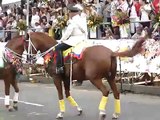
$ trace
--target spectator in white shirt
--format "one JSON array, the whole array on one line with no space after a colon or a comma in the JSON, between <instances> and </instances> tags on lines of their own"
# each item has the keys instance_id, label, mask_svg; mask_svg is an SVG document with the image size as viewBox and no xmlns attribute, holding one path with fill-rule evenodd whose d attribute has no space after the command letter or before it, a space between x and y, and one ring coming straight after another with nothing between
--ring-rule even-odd
<instances>
[{"instance_id":1,"label":"spectator in white shirt","mask_svg":"<svg viewBox=\"0 0 160 120\"><path fill-rule=\"evenodd\" d=\"M135 1L133 0L127 0L128 6L128 14L130 18L130 23L131 21L130 25L131 33L132 36L135 32L135 29L138 25L139 27L139 24L134 22L138 21L138 16L136 10L136 9L133 2Z\"/></svg>"},{"instance_id":2,"label":"spectator in white shirt","mask_svg":"<svg viewBox=\"0 0 160 120\"><path fill-rule=\"evenodd\" d=\"M140 14L141 12L140 19L142 22L141 23L143 26L143 28L147 27L150 28L150 21L149 14L151 11L151 7L149 3L148 4L147 0L140 0L140 4L142 5L140 9Z\"/></svg>"},{"instance_id":3,"label":"spectator in white shirt","mask_svg":"<svg viewBox=\"0 0 160 120\"><path fill-rule=\"evenodd\" d=\"M40 23L39 22L35 22L35 25L34 29L35 27L35 32L44 32L44 31Z\"/></svg>"},{"instance_id":4,"label":"spectator in white shirt","mask_svg":"<svg viewBox=\"0 0 160 120\"><path fill-rule=\"evenodd\" d=\"M103 8L102 13L104 17L104 22L111 22L111 4L112 0L106 0L102 8L102 10Z\"/></svg>"},{"instance_id":5,"label":"spectator in white shirt","mask_svg":"<svg viewBox=\"0 0 160 120\"><path fill-rule=\"evenodd\" d=\"M34 28L35 27L35 23L40 21L40 17L37 11L36 12L36 8L33 8L32 11L31 26L32 27Z\"/></svg>"},{"instance_id":6,"label":"spectator in white shirt","mask_svg":"<svg viewBox=\"0 0 160 120\"><path fill-rule=\"evenodd\" d=\"M128 8L128 4L126 0L118 0L119 5L117 6L117 10L118 9L122 10L122 12L127 12Z\"/></svg>"},{"instance_id":7,"label":"spectator in white shirt","mask_svg":"<svg viewBox=\"0 0 160 120\"><path fill-rule=\"evenodd\" d=\"M13 18L12 23L12 28L16 28L17 26L17 21L15 16L11 17Z\"/></svg>"}]
</instances>

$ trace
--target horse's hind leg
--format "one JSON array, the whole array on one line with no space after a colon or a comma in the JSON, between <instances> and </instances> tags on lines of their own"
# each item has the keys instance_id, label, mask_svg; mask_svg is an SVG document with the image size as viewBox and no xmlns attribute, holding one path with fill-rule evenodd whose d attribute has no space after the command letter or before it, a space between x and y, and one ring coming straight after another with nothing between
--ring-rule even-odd
<instances>
[{"instance_id":1,"label":"horse's hind leg","mask_svg":"<svg viewBox=\"0 0 160 120\"><path fill-rule=\"evenodd\" d=\"M113 118L116 119L119 117L121 111L120 100L120 96L118 91L117 88L115 81L116 80L108 80L108 82L113 92L114 98L115 98L114 103L114 111Z\"/></svg>"},{"instance_id":2,"label":"horse's hind leg","mask_svg":"<svg viewBox=\"0 0 160 120\"><path fill-rule=\"evenodd\" d=\"M72 106L77 108L77 109L79 113L78 115L81 115L82 113L82 108L80 107L79 106L73 97L71 96L70 91L70 82L71 81L67 80L62 81L64 82L65 94L67 99Z\"/></svg>"},{"instance_id":3,"label":"horse's hind leg","mask_svg":"<svg viewBox=\"0 0 160 120\"><path fill-rule=\"evenodd\" d=\"M13 108L16 110L18 110L18 105L17 107L19 95L19 89L17 81L16 81L14 78L11 82L12 85L15 90L15 91L13 99Z\"/></svg>"},{"instance_id":4,"label":"horse's hind leg","mask_svg":"<svg viewBox=\"0 0 160 120\"><path fill-rule=\"evenodd\" d=\"M102 93L103 95L100 102L99 106L100 114L99 112L100 118L102 120L104 120L106 116L105 109L106 111L106 106L108 99L109 90L107 90L106 86L103 84L101 79L95 79L97 80L93 80L91 81L93 85L99 89Z\"/></svg>"}]
</instances>

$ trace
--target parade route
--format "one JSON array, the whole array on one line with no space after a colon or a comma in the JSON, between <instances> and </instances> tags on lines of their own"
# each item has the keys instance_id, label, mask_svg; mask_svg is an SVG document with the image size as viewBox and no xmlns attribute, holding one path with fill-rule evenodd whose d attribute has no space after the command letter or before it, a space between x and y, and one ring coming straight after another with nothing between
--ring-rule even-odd
<instances>
[{"instance_id":1,"label":"parade route","mask_svg":"<svg viewBox=\"0 0 160 120\"><path fill-rule=\"evenodd\" d=\"M56 120L56 116L59 110L58 103L58 99L56 89L54 85L53 84L27 83L21 82L23 83L19 83L20 90L20 101L18 107L18 111L9 112L5 109L4 104L4 88L3 81L0 81L1 86L0 89L0 120ZM156 96L145 95L137 94L133 94L127 93L126 95L122 94L121 97L121 101L122 113L119 120L160 120L160 97ZM85 87L85 82L82 87L73 87L72 90L72 94L78 103L83 109L83 113L82 116L77 116L78 112L74 108L70 106L68 102L66 100L66 112L64 115L64 120L98 120L98 106L101 98L101 94L99 91L92 87ZM109 94L109 99L106 110L107 116L106 120L111 120L114 107L114 99L112 94ZM11 98L13 95L13 89L10 90L12 91Z\"/></svg>"}]
</instances>

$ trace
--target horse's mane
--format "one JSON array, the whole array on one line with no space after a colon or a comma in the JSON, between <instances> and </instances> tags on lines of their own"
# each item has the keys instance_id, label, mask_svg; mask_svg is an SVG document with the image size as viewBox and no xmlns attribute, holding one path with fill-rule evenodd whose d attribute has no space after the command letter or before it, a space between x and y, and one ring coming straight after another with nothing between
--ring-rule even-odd
<instances>
[{"instance_id":1,"label":"horse's mane","mask_svg":"<svg viewBox=\"0 0 160 120\"><path fill-rule=\"evenodd\" d=\"M12 38L12 39L7 42L6 47L13 46L15 43L16 45L21 43L18 41L17 43L17 40L20 40L22 37L22 35L18 35ZM22 40L22 42L23 42L23 41Z\"/></svg>"},{"instance_id":2,"label":"horse's mane","mask_svg":"<svg viewBox=\"0 0 160 120\"><path fill-rule=\"evenodd\" d=\"M40 42L40 40L43 44L44 42L49 44L49 46L51 46L57 44L57 41L53 38L44 33L40 32L32 32L34 33L30 33L30 37L32 40L36 40Z\"/></svg>"},{"instance_id":3,"label":"horse's mane","mask_svg":"<svg viewBox=\"0 0 160 120\"><path fill-rule=\"evenodd\" d=\"M42 32L33 32L32 34L31 32L31 36L33 34L32 38L33 37L37 37L34 35L37 35L41 37L42 38L46 37L47 40L50 40L55 42L56 43L58 42L53 38Z\"/></svg>"},{"instance_id":4,"label":"horse's mane","mask_svg":"<svg viewBox=\"0 0 160 120\"><path fill-rule=\"evenodd\" d=\"M14 36L11 40L17 39L23 36L24 35L16 35L18 36Z\"/></svg>"}]
</instances>

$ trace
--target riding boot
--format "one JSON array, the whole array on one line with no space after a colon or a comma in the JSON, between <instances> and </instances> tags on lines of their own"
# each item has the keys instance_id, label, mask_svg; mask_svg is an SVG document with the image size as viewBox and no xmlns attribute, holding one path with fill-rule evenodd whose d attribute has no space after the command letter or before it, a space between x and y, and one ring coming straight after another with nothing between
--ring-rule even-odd
<instances>
[{"instance_id":1,"label":"riding boot","mask_svg":"<svg viewBox=\"0 0 160 120\"><path fill-rule=\"evenodd\" d=\"M57 55L56 64L56 73L59 74L63 74L64 72L64 66L63 59L63 55L62 51L57 51Z\"/></svg>"}]
</instances>

